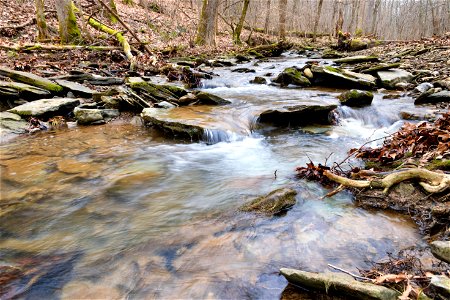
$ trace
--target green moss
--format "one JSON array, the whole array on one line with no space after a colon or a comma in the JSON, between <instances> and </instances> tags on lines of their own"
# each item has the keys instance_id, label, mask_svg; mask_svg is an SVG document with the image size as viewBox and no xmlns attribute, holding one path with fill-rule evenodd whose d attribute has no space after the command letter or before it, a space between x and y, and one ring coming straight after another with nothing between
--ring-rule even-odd
<instances>
[{"instance_id":1,"label":"green moss","mask_svg":"<svg viewBox=\"0 0 450 300\"><path fill-rule=\"evenodd\" d=\"M450 171L450 160L440 160L434 159L436 160L432 160L426 167L427 169L432 170L437 170L437 169L446 171Z\"/></svg>"},{"instance_id":2,"label":"green moss","mask_svg":"<svg viewBox=\"0 0 450 300\"><path fill-rule=\"evenodd\" d=\"M71 0L70 4L70 8L68 8L68 15L67 20L65 26L67 26L67 37L63 36L61 36L61 41L64 43L78 43L82 41L81 36L81 32L78 27L76 17L74 10L74 5L72 1Z\"/></svg>"}]
</instances>

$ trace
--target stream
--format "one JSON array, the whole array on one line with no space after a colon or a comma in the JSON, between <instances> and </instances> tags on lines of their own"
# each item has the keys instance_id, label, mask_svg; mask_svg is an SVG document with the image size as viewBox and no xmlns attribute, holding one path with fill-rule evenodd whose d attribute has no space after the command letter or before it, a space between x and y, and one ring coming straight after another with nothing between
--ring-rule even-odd
<instances>
[{"instance_id":1,"label":"stream","mask_svg":"<svg viewBox=\"0 0 450 300\"><path fill-rule=\"evenodd\" d=\"M275 127L257 124L254 114L264 108L293 103L338 103L336 96L344 90L328 89L299 89L250 84L248 80L271 73L275 76L286 67L305 64L306 59L292 54L253 65L254 61L240 66L255 69L255 73L232 73L233 67L212 69L219 76L204 81L202 89L231 101L232 105L216 107L185 107L179 109L180 117L194 115L211 126L201 143L181 141L163 135L155 129L136 126L122 120L99 126L77 127L20 137L0 146L1 201L28 202L10 213L7 206L0 214L0 265L23 265L30 262L43 270L16 282L0 299L16 296L22 299L111 299L118 298L141 299L243 299L279 299L288 282L277 273L281 266L321 272L327 270L327 264L332 264L353 272L385 257L388 252L423 243L416 227L409 218L395 213L363 210L352 203L352 195L346 191L321 201L328 191L316 183L295 179L295 167L306 164L310 159L315 162L338 162L346 158L348 150L397 130L402 124L398 113L403 109L414 109L413 99L405 96L395 100L382 99L383 93L376 93L372 106L361 108L339 107L340 123L335 126ZM286 185L298 191L297 204L283 216L269 217L239 212L238 207L252 198ZM353 159L352 165L361 164Z\"/></svg>"}]
</instances>

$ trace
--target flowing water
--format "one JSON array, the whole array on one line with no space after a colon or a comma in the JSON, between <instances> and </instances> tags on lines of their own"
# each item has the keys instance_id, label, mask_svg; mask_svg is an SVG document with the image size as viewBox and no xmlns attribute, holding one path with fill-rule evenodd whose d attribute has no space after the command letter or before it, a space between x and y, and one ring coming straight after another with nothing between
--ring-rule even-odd
<instances>
[{"instance_id":1,"label":"flowing water","mask_svg":"<svg viewBox=\"0 0 450 300\"><path fill-rule=\"evenodd\" d=\"M213 70L220 76L204 82L204 89L233 102L230 106L180 109L180 116L193 115L212 125L201 143L189 143L164 137L155 130L131 125L126 122L115 122L102 126L78 127L22 137L0 146L1 188L1 203L12 202L13 206L0 206L0 265L27 266L32 269L23 279L17 281L2 297L75 299L88 298L106 299L121 298L140 299L221 298L278 298L288 282L277 273L280 267L291 267L314 271L325 271L330 263L352 271L362 268L392 252L421 242L417 229L408 218L393 213L369 211L354 207L351 194L344 192L324 200L319 199L329 191L314 183L294 179L294 168L311 160L318 162L340 161L346 157L349 149L396 130L402 123L398 116L401 109L413 107L413 100L407 97L396 100L382 100L382 94L376 94L372 106L358 109L340 107L341 123L336 126L309 126L300 128L261 126L255 123L255 113L264 108L293 103L337 103L338 90L296 89L248 84L255 75L276 74L285 67L305 63L304 59L291 56L254 65L243 65L257 69L255 73L245 74L231 73L230 68ZM297 204L283 216L267 217L238 212L238 207L253 196L261 195L284 185L298 190Z\"/></svg>"}]
</instances>

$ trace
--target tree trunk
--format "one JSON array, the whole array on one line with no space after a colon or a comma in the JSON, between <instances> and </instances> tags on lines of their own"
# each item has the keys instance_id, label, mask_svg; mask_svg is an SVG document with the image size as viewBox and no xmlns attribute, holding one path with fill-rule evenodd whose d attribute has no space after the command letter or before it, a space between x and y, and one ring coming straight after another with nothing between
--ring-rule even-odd
<instances>
[{"instance_id":1,"label":"tree trunk","mask_svg":"<svg viewBox=\"0 0 450 300\"><path fill-rule=\"evenodd\" d=\"M76 17L74 11L73 7L74 7L72 0L56 0L56 8L59 25L59 31L61 43L65 44L70 43L77 43L81 41L81 33L77 25Z\"/></svg>"},{"instance_id":2,"label":"tree trunk","mask_svg":"<svg viewBox=\"0 0 450 300\"><path fill-rule=\"evenodd\" d=\"M269 26L270 16L270 12L271 0L267 0L266 9L267 13L266 11L266 16L264 26L264 31L266 34L269 33Z\"/></svg>"},{"instance_id":3,"label":"tree trunk","mask_svg":"<svg viewBox=\"0 0 450 300\"><path fill-rule=\"evenodd\" d=\"M433 30L432 32L433 36L438 35L439 31L439 23L437 19L436 12L436 8L430 0L427 0L429 4L432 18L432 22Z\"/></svg>"},{"instance_id":4,"label":"tree trunk","mask_svg":"<svg viewBox=\"0 0 450 300\"><path fill-rule=\"evenodd\" d=\"M338 17L336 22L335 31L335 37L338 37L342 31L344 19L343 18L343 13L342 0L338 0L337 4L338 8Z\"/></svg>"},{"instance_id":5,"label":"tree trunk","mask_svg":"<svg viewBox=\"0 0 450 300\"><path fill-rule=\"evenodd\" d=\"M317 13L314 25L313 34L313 41L315 41L316 40L317 30L320 19L322 9L323 1L324 0L319 0L317 11Z\"/></svg>"},{"instance_id":6,"label":"tree trunk","mask_svg":"<svg viewBox=\"0 0 450 300\"><path fill-rule=\"evenodd\" d=\"M109 0L109 7L110 7L112 11L113 10L116 15L118 14L116 5L114 1L115 0ZM113 14L110 14L109 19L110 17L110 21L114 24L115 22L116 24L118 20L117 19Z\"/></svg>"},{"instance_id":7,"label":"tree trunk","mask_svg":"<svg viewBox=\"0 0 450 300\"><path fill-rule=\"evenodd\" d=\"M351 13L351 20L348 29L350 33L352 33L356 30L354 30L355 18L357 21L357 12L359 4L359 0L355 0L352 2Z\"/></svg>"},{"instance_id":8,"label":"tree trunk","mask_svg":"<svg viewBox=\"0 0 450 300\"><path fill-rule=\"evenodd\" d=\"M236 44L241 44L240 36L242 31L243 26L246 16L250 0L244 0L244 2L242 12L240 18L233 34L233 42Z\"/></svg>"},{"instance_id":9,"label":"tree trunk","mask_svg":"<svg viewBox=\"0 0 450 300\"><path fill-rule=\"evenodd\" d=\"M36 12L36 17L38 33L38 41L41 41L49 38L48 30L45 18L44 9L44 0L35 0Z\"/></svg>"},{"instance_id":10,"label":"tree trunk","mask_svg":"<svg viewBox=\"0 0 450 300\"><path fill-rule=\"evenodd\" d=\"M198 45L202 45L215 46L216 28L216 20L218 13L218 0L203 0L203 2L197 34L195 42Z\"/></svg>"},{"instance_id":11,"label":"tree trunk","mask_svg":"<svg viewBox=\"0 0 450 300\"><path fill-rule=\"evenodd\" d=\"M378 13L381 2L381 0L376 0L373 11L372 22L371 26L370 33L375 36L376 34L376 28Z\"/></svg>"},{"instance_id":12,"label":"tree trunk","mask_svg":"<svg viewBox=\"0 0 450 300\"><path fill-rule=\"evenodd\" d=\"M286 36L286 22L287 4L287 0L280 0L279 3L279 36L280 40L284 40Z\"/></svg>"}]
</instances>

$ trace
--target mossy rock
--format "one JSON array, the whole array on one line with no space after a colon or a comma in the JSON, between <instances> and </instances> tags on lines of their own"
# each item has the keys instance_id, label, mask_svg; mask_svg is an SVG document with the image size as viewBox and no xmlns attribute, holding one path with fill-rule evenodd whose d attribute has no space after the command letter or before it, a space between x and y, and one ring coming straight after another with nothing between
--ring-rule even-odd
<instances>
[{"instance_id":1,"label":"mossy rock","mask_svg":"<svg viewBox=\"0 0 450 300\"><path fill-rule=\"evenodd\" d=\"M357 51L365 49L369 48L368 47L368 43L359 39L352 39L349 44L348 46L348 50L351 51Z\"/></svg>"},{"instance_id":2,"label":"mossy rock","mask_svg":"<svg viewBox=\"0 0 450 300\"><path fill-rule=\"evenodd\" d=\"M250 80L250 83L255 84L266 84L267 82L267 81L264 77L256 76L254 79Z\"/></svg>"},{"instance_id":3,"label":"mossy rock","mask_svg":"<svg viewBox=\"0 0 450 300\"><path fill-rule=\"evenodd\" d=\"M308 86L312 85L308 78L304 77L301 71L293 67L289 67L291 68L287 68L281 73L273 80L275 83L279 83L282 86L287 86L290 84L300 86Z\"/></svg>"},{"instance_id":4,"label":"mossy rock","mask_svg":"<svg viewBox=\"0 0 450 300\"><path fill-rule=\"evenodd\" d=\"M280 213L290 208L295 205L296 201L295 197L297 193L295 190L288 188L281 188L271 192L267 195L258 197L248 203L241 206L240 210L246 212L253 212L260 213L268 215L275 215Z\"/></svg>"},{"instance_id":5,"label":"mossy rock","mask_svg":"<svg viewBox=\"0 0 450 300\"><path fill-rule=\"evenodd\" d=\"M0 67L0 75L3 76L8 77L16 81L40 88L56 94L63 92L63 87L48 79L38 76L34 74L20 71L18 71L3 67Z\"/></svg>"},{"instance_id":6,"label":"mossy rock","mask_svg":"<svg viewBox=\"0 0 450 300\"><path fill-rule=\"evenodd\" d=\"M352 107L359 107L369 105L371 105L374 96L373 96L372 92L353 89L352 90L345 92L338 96L339 101L340 100L341 104Z\"/></svg>"},{"instance_id":7,"label":"mossy rock","mask_svg":"<svg viewBox=\"0 0 450 300\"><path fill-rule=\"evenodd\" d=\"M327 49L323 51L322 58L324 59L328 59L339 58L343 57L343 54L335 50L331 49Z\"/></svg>"}]
</instances>

